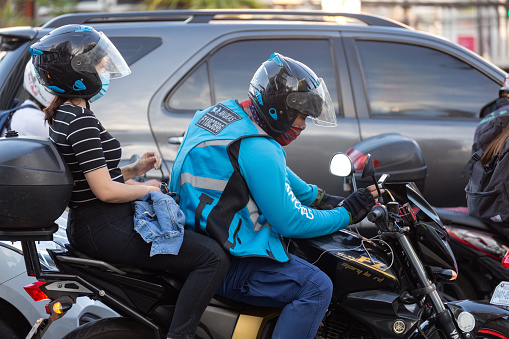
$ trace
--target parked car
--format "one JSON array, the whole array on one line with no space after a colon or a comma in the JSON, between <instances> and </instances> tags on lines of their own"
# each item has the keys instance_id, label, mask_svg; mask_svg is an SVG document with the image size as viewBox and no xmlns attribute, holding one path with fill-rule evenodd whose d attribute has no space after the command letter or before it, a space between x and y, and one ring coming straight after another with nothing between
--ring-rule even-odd
<instances>
[{"instance_id":1,"label":"parked car","mask_svg":"<svg viewBox=\"0 0 509 339\"><path fill-rule=\"evenodd\" d=\"M334 102L339 124L332 128L317 127L310 123L304 133L286 149L289 166L305 180L318 185L333 194L345 194L326 168L332 153L346 150L359 141L383 133L397 132L415 139L422 150L428 170L424 195L435 206L454 206L465 205L464 187L467 179L460 179L460 172L468 160L475 127L479 121L479 110L496 97L505 75L504 71L472 52L440 37L417 31L393 20L365 14L252 10L177 10L171 11L70 14L55 18L41 27L18 27L1 29L0 80L0 109L9 109L15 98L23 99L22 74L30 45L52 29L69 23L90 25L105 33L121 51L132 71L131 75L113 82L106 97L93 103L93 109L104 125L122 143L124 164L134 155L157 149L165 160L163 175L168 176L182 137L195 111L229 98L246 99L250 79L262 62L275 51L305 63L324 79Z\"/></svg>"},{"instance_id":2,"label":"parked car","mask_svg":"<svg viewBox=\"0 0 509 339\"><path fill-rule=\"evenodd\" d=\"M39 318L47 318L46 307L47 301L34 301L23 287L36 282L36 278L27 275L23 254L20 242L0 241L0 298L0 337L4 339L18 339L25 338L32 327ZM44 335L42 339L59 339L63 337L69 332L79 326L98 319L110 317L118 317L117 313L99 301L95 301L85 297L80 297L69 311L59 321L52 324ZM48 241L40 241L37 246L42 267L47 270L56 269L46 249L58 247L57 243ZM54 236L55 240L62 244L67 243L65 228L66 220L62 216L58 221L60 228Z\"/></svg>"}]
</instances>

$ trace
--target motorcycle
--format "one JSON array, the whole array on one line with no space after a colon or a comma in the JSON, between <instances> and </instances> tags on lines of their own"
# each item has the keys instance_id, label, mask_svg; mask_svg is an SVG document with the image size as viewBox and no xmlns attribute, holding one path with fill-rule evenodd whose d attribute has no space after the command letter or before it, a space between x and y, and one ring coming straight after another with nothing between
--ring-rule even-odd
<instances>
[{"instance_id":1,"label":"motorcycle","mask_svg":"<svg viewBox=\"0 0 509 339\"><path fill-rule=\"evenodd\" d=\"M501 305L509 304L506 295L509 282L496 291L498 305L480 301L459 301L444 303L436 291L436 281L454 279L457 271L455 256L448 245L445 230L440 219L413 183L387 183L379 181L391 195L391 201L380 201L366 216L379 230L378 236L369 239L347 230L312 239L288 239L291 252L313 263L330 277L334 285L333 298L315 338L509 338L509 309ZM57 227L53 222L65 208L72 183L68 169L53 144L48 139L7 138L0 140L0 179L9 181L0 183L0 240L21 241L28 274L36 277L39 282L26 288L30 295L40 300L49 299L47 309L49 316L35 324L27 338L41 338L46 328L65 314L72 306L77 297L84 296L101 301L119 313L123 317L100 319L83 325L68 334L65 338L162 338L169 327L182 280L168 273L143 270L133 267L121 266L92 258L67 245L48 251L58 270L52 271L42 269L34 243L39 240L50 240ZM270 338L281 309L250 306L215 296L203 315L196 337L225 339L230 338ZM331 173L349 176L353 165L345 154L336 154L331 160ZM369 155L365 162L362 178L374 178L374 167Z\"/></svg>"},{"instance_id":2,"label":"motorcycle","mask_svg":"<svg viewBox=\"0 0 509 339\"><path fill-rule=\"evenodd\" d=\"M448 234L448 241L456 257L459 271L458 278L452 283L440 283L438 287L442 298L447 301L466 299L479 300L489 300L494 290L501 281L509 281L509 271L500 265L509 248L509 239L498 229L468 215L467 207L445 208L433 207L436 213L442 221ZM371 154L375 165L378 171L390 174L390 181L400 182L407 181L415 182L421 191L425 191L426 165L420 148L414 140L396 133L391 133L377 136L363 140L345 152L352 158L354 169L358 171L354 175L361 186L368 186L369 182L359 177L367 153ZM368 237L376 234L376 226L366 220L352 228L358 229L361 234ZM346 191L351 192L351 179L346 184Z\"/></svg>"}]
</instances>

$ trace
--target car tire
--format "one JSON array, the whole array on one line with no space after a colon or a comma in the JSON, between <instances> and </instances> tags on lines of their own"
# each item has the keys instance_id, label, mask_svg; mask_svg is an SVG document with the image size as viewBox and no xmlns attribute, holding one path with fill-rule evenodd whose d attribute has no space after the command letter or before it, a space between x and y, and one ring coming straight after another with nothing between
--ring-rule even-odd
<instances>
[{"instance_id":1,"label":"car tire","mask_svg":"<svg viewBox=\"0 0 509 339\"><path fill-rule=\"evenodd\" d=\"M132 319L126 318L106 318L91 322L77 328L66 335L63 339L143 339L147 339L156 338L154 331Z\"/></svg>"},{"instance_id":2,"label":"car tire","mask_svg":"<svg viewBox=\"0 0 509 339\"><path fill-rule=\"evenodd\" d=\"M8 323L1 319L0 320L0 328L1 338L4 339L21 339L21 338L12 328Z\"/></svg>"}]
</instances>

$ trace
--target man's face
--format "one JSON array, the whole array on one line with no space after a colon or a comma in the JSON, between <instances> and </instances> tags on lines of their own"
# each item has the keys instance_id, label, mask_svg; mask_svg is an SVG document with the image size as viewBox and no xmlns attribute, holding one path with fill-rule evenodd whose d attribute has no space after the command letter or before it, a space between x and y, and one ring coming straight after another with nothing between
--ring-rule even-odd
<instances>
[{"instance_id":1,"label":"man's face","mask_svg":"<svg viewBox=\"0 0 509 339\"><path fill-rule=\"evenodd\" d=\"M293 124L294 126L301 127L304 125L305 125L305 120L307 117L308 116L302 113L299 113L299 114L295 120Z\"/></svg>"}]
</instances>

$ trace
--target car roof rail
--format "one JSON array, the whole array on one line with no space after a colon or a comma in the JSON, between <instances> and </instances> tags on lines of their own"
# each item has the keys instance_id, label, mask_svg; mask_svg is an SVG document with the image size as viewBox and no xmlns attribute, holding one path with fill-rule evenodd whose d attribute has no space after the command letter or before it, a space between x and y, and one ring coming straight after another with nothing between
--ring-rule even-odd
<instances>
[{"instance_id":1,"label":"car roof rail","mask_svg":"<svg viewBox=\"0 0 509 339\"><path fill-rule=\"evenodd\" d=\"M131 22L166 21L184 21L187 23L207 23L213 20L284 20L307 21L326 21L326 19L331 17L355 19L371 26L410 28L406 25L394 20L371 14L359 13L349 13L314 11L253 10L159 10L157 11L141 11L121 12L111 13L107 12L87 13L77 13L61 15L47 22L42 28L55 28L69 24L89 24L108 23Z\"/></svg>"}]
</instances>

